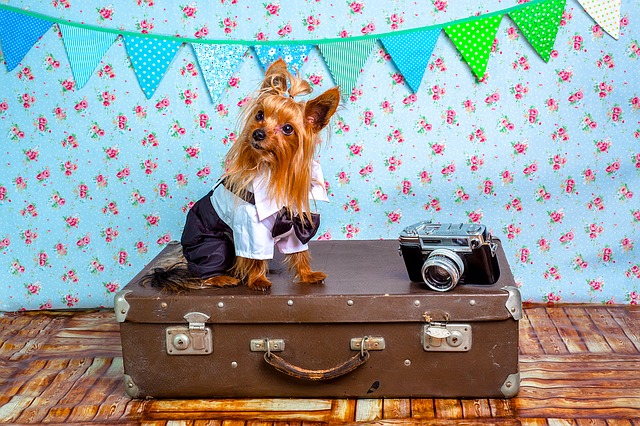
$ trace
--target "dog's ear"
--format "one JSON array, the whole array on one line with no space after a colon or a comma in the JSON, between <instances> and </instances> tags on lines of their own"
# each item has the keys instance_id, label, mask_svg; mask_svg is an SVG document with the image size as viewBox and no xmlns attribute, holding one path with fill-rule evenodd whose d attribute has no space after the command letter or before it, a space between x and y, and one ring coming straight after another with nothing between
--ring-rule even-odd
<instances>
[{"instance_id":1,"label":"dog's ear","mask_svg":"<svg viewBox=\"0 0 640 426\"><path fill-rule=\"evenodd\" d=\"M338 88L334 87L315 98L308 101L305 107L305 114L307 125L311 127L314 132L318 132L324 128L329 122L331 118L336 111L340 101L340 93Z\"/></svg>"},{"instance_id":2,"label":"dog's ear","mask_svg":"<svg viewBox=\"0 0 640 426\"><path fill-rule=\"evenodd\" d=\"M268 92L272 92L285 93L288 88L288 81L290 77L290 73L288 71L286 63L282 58L280 58L272 63L267 70L262 85L261 90Z\"/></svg>"}]
</instances>

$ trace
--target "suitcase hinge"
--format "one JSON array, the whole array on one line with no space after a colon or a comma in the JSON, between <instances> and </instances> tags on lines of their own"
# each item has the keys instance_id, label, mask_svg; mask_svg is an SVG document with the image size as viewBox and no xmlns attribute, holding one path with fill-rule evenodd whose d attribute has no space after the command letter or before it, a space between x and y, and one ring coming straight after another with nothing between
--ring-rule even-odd
<instances>
[{"instance_id":1,"label":"suitcase hinge","mask_svg":"<svg viewBox=\"0 0 640 426\"><path fill-rule=\"evenodd\" d=\"M279 352L284 351L285 343L283 339L273 339L268 338L264 339L252 339L250 342L250 350L253 352Z\"/></svg>"},{"instance_id":2,"label":"suitcase hinge","mask_svg":"<svg viewBox=\"0 0 640 426\"><path fill-rule=\"evenodd\" d=\"M166 350L169 355L205 355L211 353L213 349L212 334L211 329L204 325L209 316L205 314L197 312L190 312L183 317L189 322L188 326L177 326L166 328Z\"/></svg>"},{"instance_id":3,"label":"suitcase hinge","mask_svg":"<svg viewBox=\"0 0 640 426\"><path fill-rule=\"evenodd\" d=\"M423 325L422 342L424 351L449 352L466 352L471 349L472 341L472 329L470 324L459 324L435 322L431 322Z\"/></svg>"}]
</instances>

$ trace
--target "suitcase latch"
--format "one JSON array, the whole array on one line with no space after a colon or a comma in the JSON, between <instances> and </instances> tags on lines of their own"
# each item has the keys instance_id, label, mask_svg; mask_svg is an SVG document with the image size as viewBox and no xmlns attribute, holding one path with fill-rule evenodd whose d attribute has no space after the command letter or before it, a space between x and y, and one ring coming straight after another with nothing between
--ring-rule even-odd
<instances>
[{"instance_id":1,"label":"suitcase latch","mask_svg":"<svg viewBox=\"0 0 640 426\"><path fill-rule=\"evenodd\" d=\"M471 349L472 340L471 325L467 324L458 324L433 322L424 325L422 339L422 343L424 351L459 352L465 352Z\"/></svg>"},{"instance_id":2,"label":"suitcase latch","mask_svg":"<svg viewBox=\"0 0 640 426\"><path fill-rule=\"evenodd\" d=\"M197 312L190 312L183 317L189 322L188 326L174 326L166 329L166 350L169 355L205 355L211 353L213 348L212 335L212 330L204 325L209 316L205 314Z\"/></svg>"}]
</instances>

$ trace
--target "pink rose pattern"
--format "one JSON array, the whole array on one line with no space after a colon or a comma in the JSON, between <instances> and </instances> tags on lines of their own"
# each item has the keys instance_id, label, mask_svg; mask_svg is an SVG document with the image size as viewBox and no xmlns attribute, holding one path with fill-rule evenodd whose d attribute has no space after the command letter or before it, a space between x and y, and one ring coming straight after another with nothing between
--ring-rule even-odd
<instances>
[{"instance_id":1,"label":"pink rose pattern","mask_svg":"<svg viewBox=\"0 0 640 426\"><path fill-rule=\"evenodd\" d=\"M640 59L637 10L626 7L618 42L607 36L579 6L568 3L550 63L544 64L509 20L503 20L494 44L486 79L478 83L444 35L437 44L418 94L410 91L387 53L377 44L355 88L346 88L345 101L320 156L331 203L319 205L323 220L318 240L396 238L403 227L422 219L487 224L502 243L525 301L553 303L564 302L640 303L640 262L637 255L640 231L640 84L634 76ZM6 273L0 299L1 310L68 308L112 306L114 295L170 241L180 237L186 212L213 184L221 172L224 153L235 140L235 119L262 72L251 51L220 97L212 103L191 49L180 51L151 100L144 98L120 40L109 50L83 90L77 90L55 25L12 73L0 68L0 134L5 136L0 182L0 269ZM154 0L137 0L134 10L108 5L85 9L80 2L58 0L30 6L45 14L112 27L195 38L306 39L312 37L343 37L417 27L429 22L446 22L475 13L468 4L429 0L427 9L408 1L378 3L363 1L240 4L237 0L223 0L215 6L196 1L175 4L174 9L157 7ZM300 71L319 93L334 84L325 64L315 48ZM510 5L481 2L477 11L503 8Z\"/></svg>"}]
</instances>

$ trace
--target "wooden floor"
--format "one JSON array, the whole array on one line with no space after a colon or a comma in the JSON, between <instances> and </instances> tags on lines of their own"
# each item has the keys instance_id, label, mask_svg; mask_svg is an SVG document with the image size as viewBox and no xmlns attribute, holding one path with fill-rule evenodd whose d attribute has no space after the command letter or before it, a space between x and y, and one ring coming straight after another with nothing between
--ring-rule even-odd
<instances>
[{"instance_id":1,"label":"wooden floor","mask_svg":"<svg viewBox=\"0 0 640 426\"><path fill-rule=\"evenodd\" d=\"M405 399L313 400L288 399L200 400L132 400L124 393L123 370L118 324L112 311L0 314L0 423L23 424L43 423L50 424L247 425L303 425L353 423L376 424L470 425L475 424L508 425L640 425L640 309L631 306L561 305L556 307L530 306L525 309L525 318L520 322L521 334L520 356L522 381L518 397L508 400Z\"/></svg>"}]
</instances>

